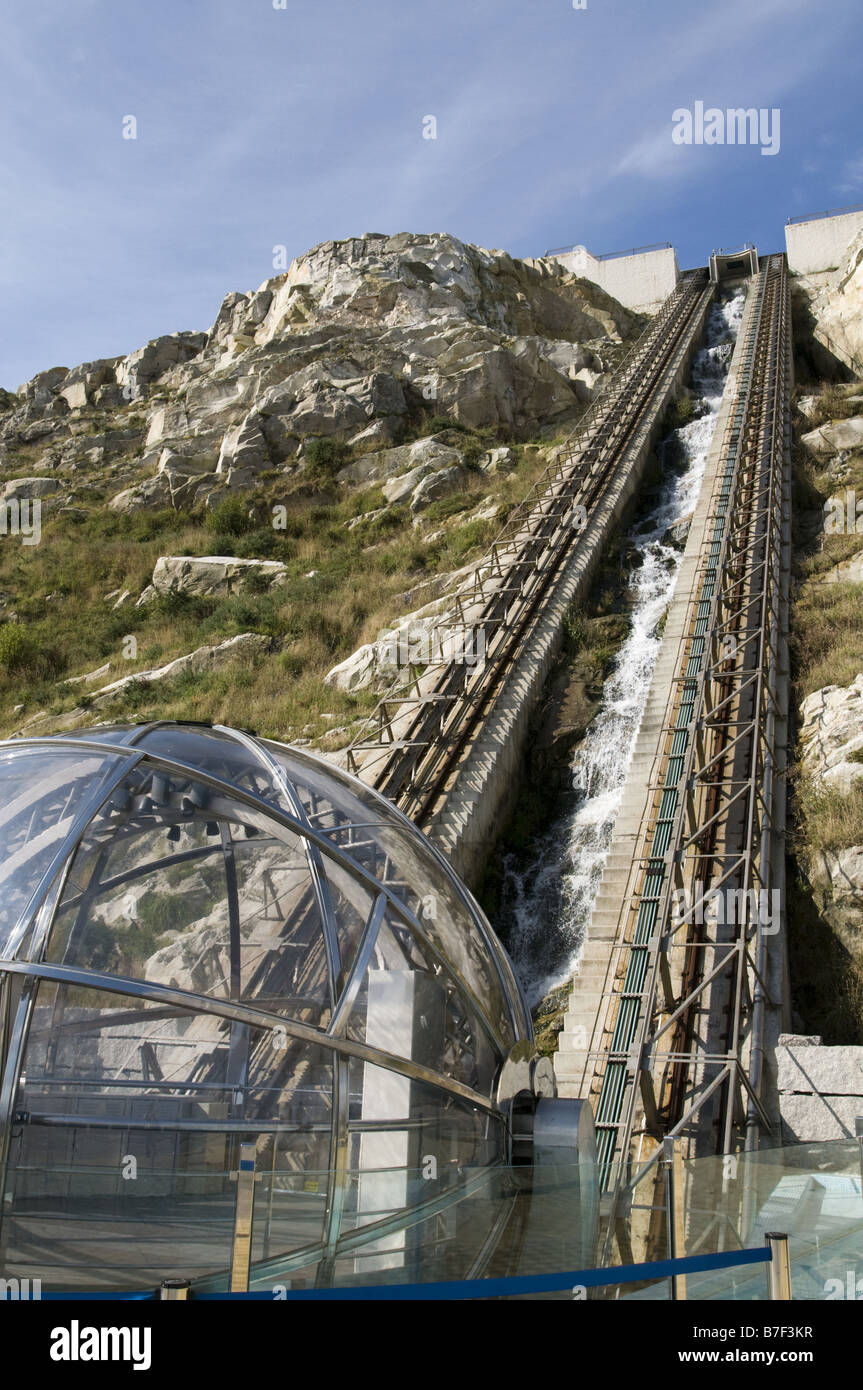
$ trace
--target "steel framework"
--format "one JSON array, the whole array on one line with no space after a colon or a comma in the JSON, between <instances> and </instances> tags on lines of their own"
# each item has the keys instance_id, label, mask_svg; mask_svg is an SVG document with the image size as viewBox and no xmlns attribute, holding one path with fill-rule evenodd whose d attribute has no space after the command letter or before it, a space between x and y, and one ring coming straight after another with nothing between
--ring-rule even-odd
<instances>
[{"instance_id":1,"label":"steel framework","mask_svg":"<svg viewBox=\"0 0 863 1390\"><path fill-rule=\"evenodd\" d=\"M480 723L538 614L557 574L582 543L591 514L609 491L660 382L700 324L702 311L714 292L703 270L687 273L617 370L605 392L583 416L565 450L552 463L508 521L468 583L452 598L449 619L471 635L471 647L484 655L477 663L441 661L410 669L406 685L384 697L348 749L348 768L387 796L417 823L427 820L471 736Z\"/></svg>"},{"instance_id":2,"label":"steel framework","mask_svg":"<svg viewBox=\"0 0 863 1390\"><path fill-rule=\"evenodd\" d=\"M596 1110L599 1156L614 1211L663 1156L660 1147L633 1173L633 1139L687 1136L693 1152L731 1152L745 1132L747 1148L771 1122L761 1098L764 1013L769 1002L766 963L769 942L784 926L782 835L784 828L784 756L786 711L791 357L789 296L784 256L769 257L753 286L754 306L749 316L735 403L721 446L722 467L707 522L694 604L663 731L659 778L652 786L622 918L623 929L609 968L606 1001L591 1040L587 1066ZM780 920L765 922L763 893L779 892ZM733 903L732 921L716 905Z\"/></svg>"}]
</instances>

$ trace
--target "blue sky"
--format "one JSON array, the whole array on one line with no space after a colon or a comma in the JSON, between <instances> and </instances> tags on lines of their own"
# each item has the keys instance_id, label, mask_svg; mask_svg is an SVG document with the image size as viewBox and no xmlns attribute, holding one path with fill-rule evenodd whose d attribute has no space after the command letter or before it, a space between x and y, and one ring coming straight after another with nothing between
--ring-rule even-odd
<instances>
[{"instance_id":1,"label":"blue sky","mask_svg":"<svg viewBox=\"0 0 863 1390\"><path fill-rule=\"evenodd\" d=\"M5 9L0 61L0 296L0 384L11 389L43 368L129 352L160 333L209 327L226 292L256 287L274 273L273 246L285 245L290 258L320 241L370 231L440 231L521 256L576 242L600 253L667 239L675 243L682 267L705 263L712 248L754 240L761 250L782 249L785 218L863 199L860 55L863 12L860 0L588 0L584 10L565 0L290 0L280 10L269 0L14 0ZM781 109L781 150L772 158L753 147L674 145L671 113L698 100L708 105ZM423 139L423 117L437 119L437 140ZM123 139L123 120L137 119L137 140Z\"/></svg>"}]
</instances>

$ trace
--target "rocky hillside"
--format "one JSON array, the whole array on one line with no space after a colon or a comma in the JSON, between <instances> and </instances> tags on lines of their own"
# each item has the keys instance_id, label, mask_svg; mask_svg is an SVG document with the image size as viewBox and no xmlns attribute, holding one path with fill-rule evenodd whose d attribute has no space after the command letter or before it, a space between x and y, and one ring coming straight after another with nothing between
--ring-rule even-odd
<instances>
[{"instance_id":1,"label":"rocky hillside","mask_svg":"<svg viewBox=\"0 0 863 1390\"><path fill-rule=\"evenodd\" d=\"M841 264L813 300L812 311L821 333L827 337L847 364L863 369L863 231L851 243Z\"/></svg>"},{"instance_id":2,"label":"rocky hillside","mask_svg":"<svg viewBox=\"0 0 863 1390\"><path fill-rule=\"evenodd\" d=\"M0 391L0 482L6 526L0 547L0 726L39 732L129 716L205 718L233 722L281 737L341 745L383 678L375 662L324 678L396 620L464 578L644 323L593 285L546 261L520 262L446 236L361 237L317 246L255 292L228 294L209 333L171 333L121 358L48 369L14 392Z\"/></svg>"},{"instance_id":3,"label":"rocky hillside","mask_svg":"<svg viewBox=\"0 0 863 1390\"><path fill-rule=\"evenodd\" d=\"M797 705L797 765L794 789L793 901L790 906L792 994L796 1027L801 1033L821 1035L827 1044L863 1043L863 382L829 382L804 387L798 400L795 501L795 580L792 613L792 659Z\"/></svg>"}]
</instances>

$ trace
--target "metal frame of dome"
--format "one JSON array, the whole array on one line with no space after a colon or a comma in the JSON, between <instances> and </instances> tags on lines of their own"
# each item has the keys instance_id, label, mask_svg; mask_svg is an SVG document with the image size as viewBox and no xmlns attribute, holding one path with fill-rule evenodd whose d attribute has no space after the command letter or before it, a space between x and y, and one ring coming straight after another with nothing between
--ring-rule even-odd
<instances>
[{"instance_id":1,"label":"metal frame of dome","mask_svg":"<svg viewBox=\"0 0 863 1390\"><path fill-rule=\"evenodd\" d=\"M19 1090L37 990L44 986L105 992L194 1017L213 1016L241 1029L280 1033L331 1057L333 1082L328 1169L332 1174L320 1240L279 1258L279 1268L313 1266L405 1227L403 1209L346 1234L342 1229L349 1140L375 1127L349 1116L350 1067L361 1064L433 1089L444 1105L474 1112L496 1134L487 1154L492 1164L510 1162L513 1131L524 1133L524 1124L512 1123L512 1101L527 1096L532 1111L540 1097L555 1094L549 1067L536 1056L529 1013L509 961L474 899L450 869L443 855L402 813L351 774L299 750L219 725L158 721L136 726L103 726L78 733L0 741L0 757L46 752L61 761L64 750L94 756L92 783L79 808L68 808L25 905L4 945L0 934L0 981L9 1018L4 1030L4 1080L0 1101L0 1179L5 1186L13 1124L20 1112ZM73 906L85 921L102 881L89 881L78 897L64 898L77 859L100 816L120 815L113 802L134 773L144 769L164 795L180 798L175 819L203 817L210 796L243 810L248 835L267 825L277 841L301 844L323 934L330 999L326 1028L293 1019L289 1013L243 1001L239 987L237 890L228 894L232 995L227 998L46 957L61 911ZM446 982L446 999L456 998L471 1020L477 1057L481 1040L487 1058L484 1084L469 1083L432 1065L348 1035L348 1024L386 924L411 939L433 974ZM377 876L358 856L357 843L381 849L376 836L385 830L422 852L422 867L449 892L463 917L455 936L469 926L464 943L433 930L410 902L418 890ZM344 926L334 908L327 878L333 863L361 887L370 906L346 969L340 956ZM269 797L212 766L170 755L171 745L185 742L228 763L239 754L269 788ZM221 1134L279 1135L290 1129L282 1121L243 1117L213 1121L210 1129ZM488 968L487 988L499 996L496 1008L466 976L471 946ZM304 795L317 783L332 794L330 827L305 804ZM169 825L148 791L139 814L162 831ZM161 861L153 860L111 880L112 892L134 876L141 878ZM338 821L339 794L365 817ZM138 1131L142 1123L117 1116L102 1127ZM200 1131L202 1125L175 1119L160 1129ZM98 1118L69 1115L67 1123L99 1128ZM7 986L16 976L21 983L16 1005ZM61 768L55 780L58 792L64 782ZM222 834L225 865L231 859ZM96 770L98 756L109 761Z\"/></svg>"}]
</instances>

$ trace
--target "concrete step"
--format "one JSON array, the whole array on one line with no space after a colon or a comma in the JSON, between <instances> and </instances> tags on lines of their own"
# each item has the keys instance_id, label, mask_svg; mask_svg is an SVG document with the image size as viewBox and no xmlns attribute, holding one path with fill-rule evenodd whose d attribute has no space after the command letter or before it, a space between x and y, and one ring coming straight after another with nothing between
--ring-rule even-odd
<instances>
[{"instance_id":1,"label":"concrete step","mask_svg":"<svg viewBox=\"0 0 863 1390\"><path fill-rule=\"evenodd\" d=\"M579 1084L575 1081L565 1077L561 1077L558 1081L557 1090L559 1098L564 1099L581 1099L581 1090Z\"/></svg>"},{"instance_id":2,"label":"concrete step","mask_svg":"<svg viewBox=\"0 0 863 1390\"><path fill-rule=\"evenodd\" d=\"M555 1053L554 1058L554 1075L558 1080L579 1081L584 1077L585 1088L590 1086L593 1073L593 1063L588 1061L584 1053L576 1055L574 1051L567 1054Z\"/></svg>"},{"instance_id":3,"label":"concrete step","mask_svg":"<svg viewBox=\"0 0 863 1390\"><path fill-rule=\"evenodd\" d=\"M601 995L606 987L606 982L609 977L609 971L604 967L574 978L572 998L578 999L580 1003L588 995Z\"/></svg>"},{"instance_id":4,"label":"concrete step","mask_svg":"<svg viewBox=\"0 0 863 1390\"><path fill-rule=\"evenodd\" d=\"M594 939L587 944L576 968L573 973L574 977L582 976L589 970L600 967L604 970L611 955L611 942Z\"/></svg>"},{"instance_id":5,"label":"concrete step","mask_svg":"<svg viewBox=\"0 0 863 1390\"><path fill-rule=\"evenodd\" d=\"M573 975L573 980L579 982L583 985L585 981L592 979L603 979L607 971L612 953L608 953L604 958L596 958L580 965L578 969Z\"/></svg>"},{"instance_id":6,"label":"concrete step","mask_svg":"<svg viewBox=\"0 0 863 1390\"><path fill-rule=\"evenodd\" d=\"M561 1099L572 1098L576 1099L589 1096L592 1077L592 1073L589 1068L586 1072L583 1068L578 1066L572 1068L565 1066L555 1067L555 1075L558 1086L558 1094Z\"/></svg>"},{"instance_id":7,"label":"concrete step","mask_svg":"<svg viewBox=\"0 0 863 1390\"><path fill-rule=\"evenodd\" d=\"M631 870L621 865L615 867L602 876L593 909L608 905L608 901L603 904L602 899L620 902L628 883Z\"/></svg>"},{"instance_id":8,"label":"concrete step","mask_svg":"<svg viewBox=\"0 0 863 1390\"><path fill-rule=\"evenodd\" d=\"M590 929L590 939L607 950L616 941L618 933L616 927L608 925L601 925L593 924Z\"/></svg>"},{"instance_id":9,"label":"concrete step","mask_svg":"<svg viewBox=\"0 0 863 1390\"><path fill-rule=\"evenodd\" d=\"M590 931L594 927L608 926L609 927L616 926L620 920L622 904L621 902L617 907L607 906L609 907L600 907L595 910L591 918Z\"/></svg>"},{"instance_id":10,"label":"concrete step","mask_svg":"<svg viewBox=\"0 0 863 1390\"><path fill-rule=\"evenodd\" d=\"M582 1022L584 1017L596 1011L603 996L603 989L594 987L589 989L586 985L583 989L574 991L571 997L571 1003L567 1013L567 1019L578 1017L578 1021Z\"/></svg>"}]
</instances>

